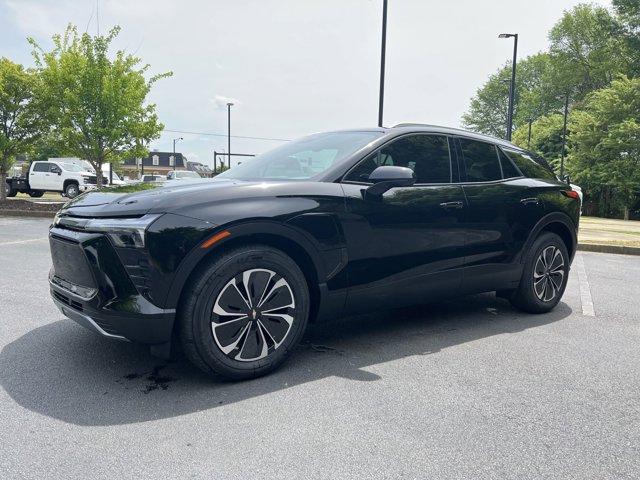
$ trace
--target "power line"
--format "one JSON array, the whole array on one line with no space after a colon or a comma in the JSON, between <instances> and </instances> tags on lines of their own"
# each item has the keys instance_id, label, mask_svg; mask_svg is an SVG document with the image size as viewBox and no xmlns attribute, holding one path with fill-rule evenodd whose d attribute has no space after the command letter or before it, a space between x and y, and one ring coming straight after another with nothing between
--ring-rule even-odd
<instances>
[{"instance_id":1,"label":"power line","mask_svg":"<svg viewBox=\"0 0 640 480\"><path fill-rule=\"evenodd\" d=\"M188 134L201 135L221 137L227 137L227 134L216 133L206 132L199 132L180 130L164 129L165 132L176 133ZM247 139L257 140L280 141L291 141L291 139L261 137L247 136L231 135L232 138Z\"/></svg>"}]
</instances>

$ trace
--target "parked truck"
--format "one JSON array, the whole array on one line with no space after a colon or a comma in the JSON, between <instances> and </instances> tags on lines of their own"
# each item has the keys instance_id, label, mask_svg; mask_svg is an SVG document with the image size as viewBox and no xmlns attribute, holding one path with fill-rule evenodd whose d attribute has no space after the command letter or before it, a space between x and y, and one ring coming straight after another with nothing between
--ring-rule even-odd
<instances>
[{"instance_id":1,"label":"parked truck","mask_svg":"<svg viewBox=\"0 0 640 480\"><path fill-rule=\"evenodd\" d=\"M69 198L74 198L82 192L96 188L97 177L95 173L89 172L80 165L51 159L47 161L36 161L32 162L26 175L16 176L7 179L7 197L13 197L18 193L25 193L32 197L40 197L47 191L58 192ZM103 184L107 185L107 179L103 177Z\"/></svg>"}]
</instances>

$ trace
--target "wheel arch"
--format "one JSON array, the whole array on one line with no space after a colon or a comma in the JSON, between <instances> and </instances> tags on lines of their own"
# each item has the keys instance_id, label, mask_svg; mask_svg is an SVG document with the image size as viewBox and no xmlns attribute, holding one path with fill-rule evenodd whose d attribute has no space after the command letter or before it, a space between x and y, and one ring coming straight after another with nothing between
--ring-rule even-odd
<instances>
[{"instance_id":1,"label":"wheel arch","mask_svg":"<svg viewBox=\"0 0 640 480\"><path fill-rule=\"evenodd\" d=\"M554 212L543 217L533 228L527 240L520 259L521 263L525 261L525 252L529 251L533 243L539 236L543 232L551 232L557 234L564 242L571 260L572 260L577 249L577 227L568 215L558 212Z\"/></svg>"},{"instance_id":2,"label":"wheel arch","mask_svg":"<svg viewBox=\"0 0 640 480\"><path fill-rule=\"evenodd\" d=\"M70 184L74 183L79 186L79 181L76 179L65 179L63 183L63 191L66 191L67 186Z\"/></svg>"},{"instance_id":3,"label":"wheel arch","mask_svg":"<svg viewBox=\"0 0 640 480\"><path fill-rule=\"evenodd\" d=\"M178 308L185 288L193 277L214 257L239 246L253 244L265 245L279 250L291 257L301 269L307 281L311 303L310 319L314 319L319 307L321 296L320 285L326 277L325 270L318 249L305 235L290 227L274 222L261 222L244 224L228 228L218 228L187 255L178 269L168 293L165 308ZM229 235L208 248L202 248L204 243L214 235L223 231L229 231Z\"/></svg>"}]
</instances>

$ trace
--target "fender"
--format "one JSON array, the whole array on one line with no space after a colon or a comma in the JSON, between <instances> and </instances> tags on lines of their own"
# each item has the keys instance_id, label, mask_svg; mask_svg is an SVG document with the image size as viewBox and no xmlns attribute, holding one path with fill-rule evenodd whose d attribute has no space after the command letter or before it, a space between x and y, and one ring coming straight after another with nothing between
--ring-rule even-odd
<instances>
[{"instance_id":1,"label":"fender","mask_svg":"<svg viewBox=\"0 0 640 480\"><path fill-rule=\"evenodd\" d=\"M302 248L312 261L318 276L318 284L326 283L327 273L319 246L315 240L302 231L275 221L252 221L231 226L224 225L214 228L207 237L188 253L181 263L177 270L167 295L164 308L176 308L179 298L184 286L192 272L203 259L217 249L223 248L230 243L235 243L238 239L255 235L267 235L284 238L293 242ZM213 246L209 248L201 248L202 243L217 233L224 230L228 231L232 234L219 241Z\"/></svg>"},{"instance_id":2,"label":"fender","mask_svg":"<svg viewBox=\"0 0 640 480\"><path fill-rule=\"evenodd\" d=\"M577 226L567 214L559 212L554 212L544 216L539 220L531 231L524 246L518 256L517 263L523 264L525 261L525 252L529 251L533 243L539 234L544 228L553 223L559 223L565 226L571 235L572 246L571 257L570 261L572 261L577 248Z\"/></svg>"}]
</instances>

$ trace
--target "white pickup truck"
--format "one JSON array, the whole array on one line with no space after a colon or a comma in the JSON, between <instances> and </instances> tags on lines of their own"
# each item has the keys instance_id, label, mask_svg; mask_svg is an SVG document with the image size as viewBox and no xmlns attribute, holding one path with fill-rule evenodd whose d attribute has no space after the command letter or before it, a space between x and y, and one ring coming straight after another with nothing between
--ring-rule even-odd
<instances>
[{"instance_id":1,"label":"white pickup truck","mask_svg":"<svg viewBox=\"0 0 640 480\"><path fill-rule=\"evenodd\" d=\"M70 198L74 198L82 192L96 188L96 177L95 173L88 172L80 166L73 163L50 161L32 161L26 176L7 178L7 196L12 197L19 193L25 193L32 197L40 197L47 191L59 192ZM108 184L103 177L103 184Z\"/></svg>"}]
</instances>

